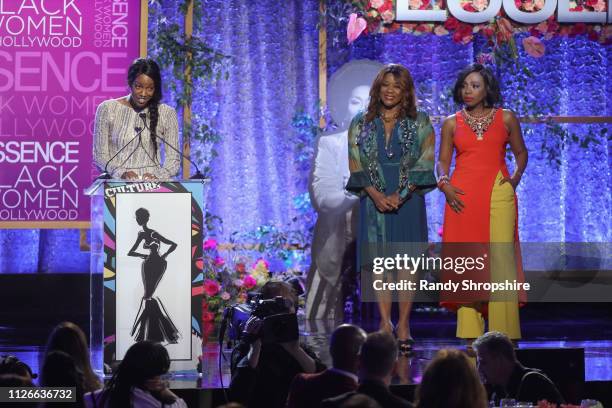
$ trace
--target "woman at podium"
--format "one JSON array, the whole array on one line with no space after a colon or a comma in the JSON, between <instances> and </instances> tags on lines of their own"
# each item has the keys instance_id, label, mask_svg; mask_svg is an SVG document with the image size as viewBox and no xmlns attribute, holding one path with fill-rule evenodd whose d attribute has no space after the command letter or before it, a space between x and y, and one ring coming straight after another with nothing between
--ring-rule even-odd
<instances>
[{"instance_id":1,"label":"woman at podium","mask_svg":"<svg viewBox=\"0 0 612 408\"><path fill-rule=\"evenodd\" d=\"M121 98L104 101L98 106L95 118L93 155L96 166L110 178L134 180L169 179L174 178L179 171L180 159L178 152L171 148L164 148L164 159L162 164L161 142L174 146L178 146L178 123L176 110L162 102L162 83L160 69L156 62L151 59L140 58L134 61L129 68L127 78L130 94Z\"/></svg>"}]
</instances>

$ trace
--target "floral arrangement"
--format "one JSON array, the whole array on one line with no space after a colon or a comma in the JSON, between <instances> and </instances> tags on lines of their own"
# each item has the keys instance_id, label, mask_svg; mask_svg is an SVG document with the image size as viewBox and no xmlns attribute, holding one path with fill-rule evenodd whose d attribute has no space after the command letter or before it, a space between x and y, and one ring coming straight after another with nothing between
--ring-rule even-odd
<instances>
[{"instance_id":1,"label":"floral arrangement","mask_svg":"<svg viewBox=\"0 0 612 408\"><path fill-rule=\"evenodd\" d=\"M222 257L216 240L210 238L204 242L203 267L203 294L204 298L202 314L202 320L205 325L221 321L224 309L232 304L246 302L249 291L255 291L268 281L270 277L269 263L265 260L260 258L253 261L239 254L232 257Z\"/></svg>"},{"instance_id":2,"label":"floral arrangement","mask_svg":"<svg viewBox=\"0 0 612 408\"><path fill-rule=\"evenodd\" d=\"M586 35L592 40L607 44L612 43L612 25L605 25L580 23L572 24L558 24L552 16L546 21L533 25L523 25L512 21L501 11L496 17L485 23L479 24L470 24L462 22L450 15L446 21L437 23L419 23L395 22L395 0L349 0L353 8L347 27L347 37L349 44L354 41L363 33L403 32L418 35L430 33L440 36L450 35L455 42L466 44L471 42L476 34L480 34L487 38L496 51L503 46L508 46L513 57L517 55L514 34L526 32L531 35L522 41L525 51L533 57L541 57L544 53L544 46L539 38L549 39L555 36L569 36ZM605 11L606 5L604 0L570 1L571 11ZM409 7L415 10L438 10L445 9L445 0L436 1L430 0L409 0ZM545 0L514 0L518 9L525 12L536 12L543 8ZM488 7L488 0L462 0L463 10L474 12L481 11Z\"/></svg>"},{"instance_id":3,"label":"floral arrangement","mask_svg":"<svg viewBox=\"0 0 612 408\"><path fill-rule=\"evenodd\" d=\"M302 170L303 177L296 180L296 189L303 192L293 198L293 206L297 215L286 225L262 225L251 231L233 232L228 238L228 242L220 246L215 239L209 238L203 243L202 276L201 292L204 298L202 308L203 335L205 343L217 324L221 321L225 308L233 304L246 303L249 292L256 292L272 277L283 280L296 277L302 277L310 264L309 252L316 215L311 205L308 193L308 171L314 150L314 139L319 131L314 118L300 110L294 116L292 124L295 130L294 141L299 153L297 160L298 168ZM305 301L300 297L300 304Z\"/></svg>"}]
</instances>

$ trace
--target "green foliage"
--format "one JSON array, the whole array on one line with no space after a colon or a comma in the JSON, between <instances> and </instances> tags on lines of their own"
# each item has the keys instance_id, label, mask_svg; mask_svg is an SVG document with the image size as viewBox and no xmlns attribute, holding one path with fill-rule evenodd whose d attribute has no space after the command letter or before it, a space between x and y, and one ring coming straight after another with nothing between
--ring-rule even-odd
<instances>
[{"instance_id":1,"label":"green foliage","mask_svg":"<svg viewBox=\"0 0 612 408\"><path fill-rule=\"evenodd\" d=\"M150 15L157 23L157 30L151 33L150 39L153 46L151 50L160 65L171 72L174 80L169 82L168 87L175 97L177 107L184 108L190 106L193 102L193 92L196 87L210 86L219 80L228 78L226 67L229 62L230 58L206 44L201 37L197 35L197 26L202 19L203 7L199 0L183 0L178 7L183 18L188 11L189 4L193 1L194 5L194 36L187 37L178 21L168 21L164 13L164 2L160 0L150 0L149 5ZM195 160L203 166L205 176L210 176L210 162L216 155L214 144L221 139L208 120L198 115L193 115L191 122L184 121L183 126L183 137L184 143L190 143L192 139L202 144L209 153L205 155L200 152L194 155Z\"/></svg>"}]
</instances>

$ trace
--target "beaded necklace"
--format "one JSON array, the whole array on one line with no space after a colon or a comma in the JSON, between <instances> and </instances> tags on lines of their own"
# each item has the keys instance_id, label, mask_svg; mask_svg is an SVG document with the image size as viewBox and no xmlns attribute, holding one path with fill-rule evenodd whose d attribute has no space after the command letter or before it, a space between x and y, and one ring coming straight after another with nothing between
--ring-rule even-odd
<instances>
[{"instance_id":1,"label":"beaded necklace","mask_svg":"<svg viewBox=\"0 0 612 408\"><path fill-rule=\"evenodd\" d=\"M482 116L478 117L471 115L464 107L462 111L466 122L468 125L476 135L479 141L483 140L483 136L494 119L494 115L497 110L496 108L492 108L488 113Z\"/></svg>"}]
</instances>

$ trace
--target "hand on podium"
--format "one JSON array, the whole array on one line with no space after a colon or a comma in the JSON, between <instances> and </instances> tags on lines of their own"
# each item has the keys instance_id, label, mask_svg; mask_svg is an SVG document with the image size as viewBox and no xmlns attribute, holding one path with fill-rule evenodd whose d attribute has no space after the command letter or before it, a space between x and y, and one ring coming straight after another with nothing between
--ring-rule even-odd
<instances>
[{"instance_id":1,"label":"hand on podium","mask_svg":"<svg viewBox=\"0 0 612 408\"><path fill-rule=\"evenodd\" d=\"M144 173L142 177L143 180L155 180L158 178L154 175L149 173Z\"/></svg>"},{"instance_id":2,"label":"hand on podium","mask_svg":"<svg viewBox=\"0 0 612 408\"><path fill-rule=\"evenodd\" d=\"M136 172L132 171L125 171L121 176L122 179L131 180L138 180L139 178L138 174Z\"/></svg>"},{"instance_id":3,"label":"hand on podium","mask_svg":"<svg viewBox=\"0 0 612 408\"><path fill-rule=\"evenodd\" d=\"M152 174L148 173L143 174L142 178L138 176L139 175L135 172L130 170L123 173L121 176L122 179L131 180L141 180L139 179L146 180L154 180L158 178Z\"/></svg>"}]
</instances>

